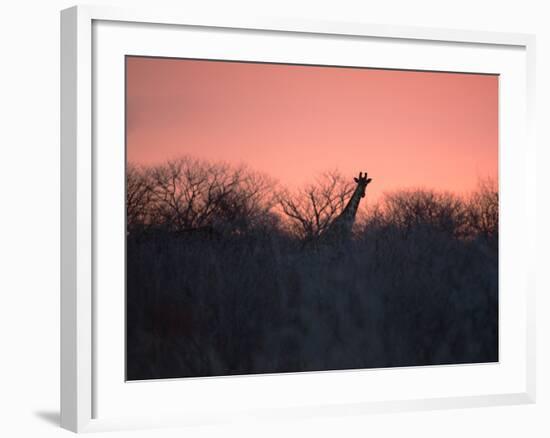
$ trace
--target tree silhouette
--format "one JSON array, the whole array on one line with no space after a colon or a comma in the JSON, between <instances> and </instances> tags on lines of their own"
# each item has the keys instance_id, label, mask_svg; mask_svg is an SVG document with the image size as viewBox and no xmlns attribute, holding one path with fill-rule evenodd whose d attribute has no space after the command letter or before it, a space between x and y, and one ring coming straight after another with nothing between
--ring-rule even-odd
<instances>
[{"instance_id":1,"label":"tree silhouette","mask_svg":"<svg viewBox=\"0 0 550 438\"><path fill-rule=\"evenodd\" d=\"M479 180L477 189L470 196L467 202L467 218L470 235L478 235L488 239L494 238L498 236L499 220L499 201L498 186L496 181L489 179Z\"/></svg>"},{"instance_id":2,"label":"tree silhouette","mask_svg":"<svg viewBox=\"0 0 550 438\"><path fill-rule=\"evenodd\" d=\"M345 249L327 245L303 245L304 240L319 237L342 211L356 186L352 180L335 171L324 173L312 183L292 192L279 187L272 178L247 168L184 157L151 168L127 165L127 301L127 375L130 380L140 379L336 369L498 361L498 250L498 192L496 183L482 180L475 192L467 196L420 189L407 189L385 194L377 204L362 208L361 220Z\"/></svg>"},{"instance_id":3,"label":"tree silhouette","mask_svg":"<svg viewBox=\"0 0 550 438\"><path fill-rule=\"evenodd\" d=\"M462 200L457 196L447 192L440 193L430 190L414 189L416 190L402 190L387 194L384 198L385 221L397 228L406 235L416 229L423 228L444 233L451 236L460 237L464 235L465 213L465 206Z\"/></svg>"},{"instance_id":4,"label":"tree silhouette","mask_svg":"<svg viewBox=\"0 0 550 438\"><path fill-rule=\"evenodd\" d=\"M345 178L337 171L331 171L321 174L313 184L309 184L293 193L286 190L279 193L278 202L283 214L289 219L288 228L291 233L303 239L310 239L318 237L328 228L331 223L342 211L356 186L351 179Z\"/></svg>"},{"instance_id":5,"label":"tree silhouette","mask_svg":"<svg viewBox=\"0 0 550 438\"><path fill-rule=\"evenodd\" d=\"M145 168L129 165L127 173L127 225L130 233L139 229L160 229L170 232L187 232L206 228L222 228L226 231L236 231L274 221L270 211L275 201L275 181L265 175L250 170L244 166L232 167L224 163L211 163L189 157L184 157L150 168Z\"/></svg>"},{"instance_id":6,"label":"tree silhouette","mask_svg":"<svg viewBox=\"0 0 550 438\"><path fill-rule=\"evenodd\" d=\"M151 197L152 193L148 174L148 170L128 163L126 171L126 209L127 233L132 234L141 231L147 226L151 224Z\"/></svg>"}]
</instances>

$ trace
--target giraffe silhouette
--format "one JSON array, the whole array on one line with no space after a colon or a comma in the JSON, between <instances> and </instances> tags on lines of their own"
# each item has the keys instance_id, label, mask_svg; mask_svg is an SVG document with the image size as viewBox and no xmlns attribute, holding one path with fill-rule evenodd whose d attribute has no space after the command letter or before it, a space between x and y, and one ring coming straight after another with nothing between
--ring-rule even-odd
<instances>
[{"instance_id":1,"label":"giraffe silhouette","mask_svg":"<svg viewBox=\"0 0 550 438\"><path fill-rule=\"evenodd\" d=\"M355 177L354 180L357 184L357 186L351 197L339 216L334 219L334 220L327 229L321 236L326 239L343 241L350 238L356 215L361 199L364 198L367 186L373 179L367 177L367 172L364 173L360 172L359 177Z\"/></svg>"}]
</instances>

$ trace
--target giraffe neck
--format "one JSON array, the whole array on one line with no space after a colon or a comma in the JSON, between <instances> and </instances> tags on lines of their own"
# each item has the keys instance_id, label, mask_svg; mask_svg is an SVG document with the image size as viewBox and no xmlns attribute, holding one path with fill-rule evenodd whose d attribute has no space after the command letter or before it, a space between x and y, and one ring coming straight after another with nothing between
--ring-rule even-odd
<instances>
[{"instance_id":1,"label":"giraffe neck","mask_svg":"<svg viewBox=\"0 0 550 438\"><path fill-rule=\"evenodd\" d=\"M329 235L333 235L335 233L341 237L345 237L350 235L354 222L357 210L361 199L361 195L362 191L358 185L347 204L340 215L336 219L333 223L329 230Z\"/></svg>"},{"instance_id":2,"label":"giraffe neck","mask_svg":"<svg viewBox=\"0 0 550 438\"><path fill-rule=\"evenodd\" d=\"M360 202L362 198L361 194L362 190L358 185L348 203L342 212L341 216L349 221L350 221L350 226L353 225L358 208Z\"/></svg>"}]
</instances>

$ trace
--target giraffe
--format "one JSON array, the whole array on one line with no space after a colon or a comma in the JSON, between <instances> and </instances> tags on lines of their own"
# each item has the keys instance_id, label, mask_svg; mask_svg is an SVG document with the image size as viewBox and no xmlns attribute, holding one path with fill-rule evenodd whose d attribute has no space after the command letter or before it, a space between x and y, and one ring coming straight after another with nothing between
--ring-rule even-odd
<instances>
[{"instance_id":1,"label":"giraffe","mask_svg":"<svg viewBox=\"0 0 550 438\"><path fill-rule=\"evenodd\" d=\"M360 201L365 195L366 187L373 179L367 177L367 172L363 175L360 171L359 178L355 177L354 180L357 184L357 186L351 197L341 213L329 226L326 231L322 235L322 237L338 240L343 240L348 239L351 235L352 229Z\"/></svg>"}]
</instances>

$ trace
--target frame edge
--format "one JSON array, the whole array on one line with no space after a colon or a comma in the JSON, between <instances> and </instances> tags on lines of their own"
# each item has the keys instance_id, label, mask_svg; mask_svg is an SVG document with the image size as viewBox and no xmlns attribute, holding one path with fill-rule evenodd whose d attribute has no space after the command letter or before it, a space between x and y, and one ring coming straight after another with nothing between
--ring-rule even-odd
<instances>
[{"instance_id":1,"label":"frame edge","mask_svg":"<svg viewBox=\"0 0 550 438\"><path fill-rule=\"evenodd\" d=\"M525 37L526 63L526 118L527 154L528 164L532 171L529 175L527 183L529 188L528 192L527 205L532 212L529 218L529 246L532 254L536 254L537 246L536 234L537 230L537 165L536 114L536 36L528 33ZM527 281L527 334L526 355L527 359L526 370L526 393L529 403L536 403L537 394L536 385L537 378L536 329L537 270L536 263L532 263L529 270L530 275Z\"/></svg>"},{"instance_id":2,"label":"frame edge","mask_svg":"<svg viewBox=\"0 0 550 438\"><path fill-rule=\"evenodd\" d=\"M60 303L61 320L60 329L60 423L61 427L76 432L83 431L92 418L92 324L91 289L92 285L91 244L91 79L91 47L91 20L85 9L76 6L60 11L60 141L61 154L60 161L61 171L60 180L61 216Z\"/></svg>"},{"instance_id":3,"label":"frame edge","mask_svg":"<svg viewBox=\"0 0 550 438\"><path fill-rule=\"evenodd\" d=\"M60 397L61 405L60 426L75 432L77 428L77 388L76 293L76 151L76 93L77 31L76 6L60 12L60 91L61 123L60 130L61 150L60 163L61 167L60 184L61 209L60 213L61 257L60 264L61 304L60 348L61 352L60 363Z\"/></svg>"}]
</instances>

